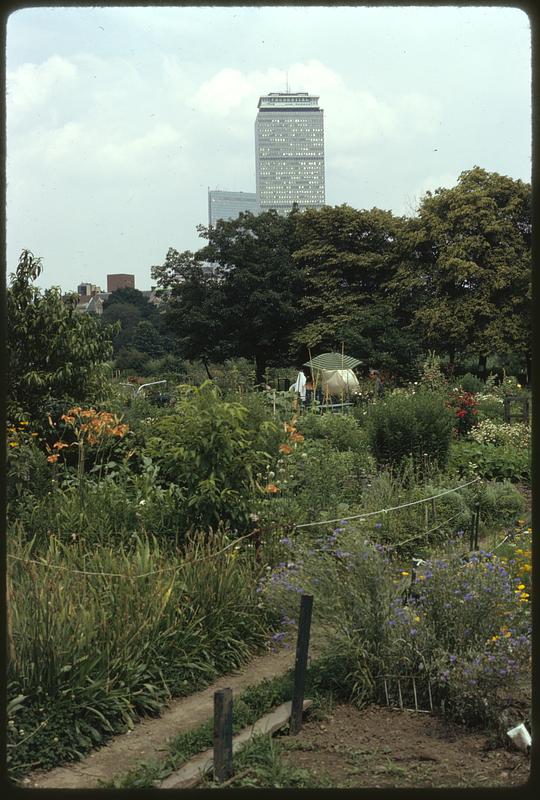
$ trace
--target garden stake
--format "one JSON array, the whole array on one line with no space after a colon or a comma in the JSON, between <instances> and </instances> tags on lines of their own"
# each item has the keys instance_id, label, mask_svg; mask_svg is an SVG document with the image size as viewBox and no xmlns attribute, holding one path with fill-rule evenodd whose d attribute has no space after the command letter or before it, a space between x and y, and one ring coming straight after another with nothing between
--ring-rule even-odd
<instances>
[{"instance_id":1,"label":"garden stake","mask_svg":"<svg viewBox=\"0 0 540 800\"><path fill-rule=\"evenodd\" d=\"M476 509L475 518L475 549L478 550L479 527L480 515L480 505L477 501L475 509Z\"/></svg>"},{"instance_id":2,"label":"garden stake","mask_svg":"<svg viewBox=\"0 0 540 800\"><path fill-rule=\"evenodd\" d=\"M301 595L299 624L298 629L295 665L293 694L292 699L290 725L289 730L290 734L297 734L301 729L308 651L313 601L313 595Z\"/></svg>"},{"instance_id":3,"label":"garden stake","mask_svg":"<svg viewBox=\"0 0 540 800\"><path fill-rule=\"evenodd\" d=\"M232 748L232 689L227 688L214 692L214 716L213 739L213 767L214 779L221 782L229 779L233 775Z\"/></svg>"}]
</instances>

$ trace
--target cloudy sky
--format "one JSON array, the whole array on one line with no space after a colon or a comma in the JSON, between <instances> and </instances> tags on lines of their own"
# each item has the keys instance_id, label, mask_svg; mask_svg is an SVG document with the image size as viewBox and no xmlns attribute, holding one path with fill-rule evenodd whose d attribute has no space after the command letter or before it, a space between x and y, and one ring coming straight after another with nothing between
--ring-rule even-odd
<instances>
[{"instance_id":1,"label":"cloudy sky","mask_svg":"<svg viewBox=\"0 0 540 800\"><path fill-rule=\"evenodd\" d=\"M168 248L195 249L203 245L195 226L207 223L207 188L254 191L254 123L260 94L285 90L287 72L290 90L318 94L325 113L326 203L364 208L378 207L411 216L425 190L455 185L459 173L476 165L529 182L531 169L530 32L528 16L512 8L305 7L151 7L39 8L18 10L7 21L7 241L8 273L14 270L21 249L27 248L43 258L44 271L38 284L72 290L83 280L105 287L107 272L135 273L137 289L151 288L150 267L163 262Z\"/></svg>"}]
</instances>

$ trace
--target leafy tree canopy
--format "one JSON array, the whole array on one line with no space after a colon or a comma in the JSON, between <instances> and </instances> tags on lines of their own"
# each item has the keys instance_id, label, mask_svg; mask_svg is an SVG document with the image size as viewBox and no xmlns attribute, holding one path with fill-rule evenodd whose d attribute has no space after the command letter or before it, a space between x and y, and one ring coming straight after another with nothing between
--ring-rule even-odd
<instances>
[{"instance_id":1,"label":"leafy tree canopy","mask_svg":"<svg viewBox=\"0 0 540 800\"><path fill-rule=\"evenodd\" d=\"M115 330L111 326L103 325L92 315L74 313L76 302L71 299L64 301L59 288L40 290L33 284L42 271L42 261L27 250L23 250L15 273L10 276L10 284L7 291L7 351L8 355L7 386L7 416L14 421L28 415L35 419L41 419L46 403L56 400L79 402L98 399L105 388L104 364L111 355L111 337Z\"/></svg>"},{"instance_id":2,"label":"leafy tree canopy","mask_svg":"<svg viewBox=\"0 0 540 800\"><path fill-rule=\"evenodd\" d=\"M485 362L487 355L518 351L526 359L530 351L531 254L531 189L529 184L476 167L461 174L457 186L426 194L410 232L410 258L403 263L393 287L405 297L415 294L414 327L424 335L428 346L450 354L451 358L458 353L476 353Z\"/></svg>"},{"instance_id":3,"label":"leafy tree canopy","mask_svg":"<svg viewBox=\"0 0 540 800\"><path fill-rule=\"evenodd\" d=\"M303 285L292 258L295 211L286 218L271 210L259 215L242 214L235 220L219 221L215 228L200 228L201 235L209 241L196 255L169 250L165 264L153 269L152 275L161 287L171 291L167 312L170 325L179 338L183 357L220 361L232 355L256 359L257 381L262 381L266 366L288 356L292 334L300 318L298 304ZM203 261L214 263L216 267L213 275L206 275L202 268Z\"/></svg>"}]
</instances>

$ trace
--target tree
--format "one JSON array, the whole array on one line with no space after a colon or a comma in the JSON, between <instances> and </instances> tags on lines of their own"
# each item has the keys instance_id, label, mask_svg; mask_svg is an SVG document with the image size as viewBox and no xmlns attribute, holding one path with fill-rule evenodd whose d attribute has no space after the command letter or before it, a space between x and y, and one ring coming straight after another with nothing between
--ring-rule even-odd
<instances>
[{"instance_id":1,"label":"tree","mask_svg":"<svg viewBox=\"0 0 540 800\"><path fill-rule=\"evenodd\" d=\"M187 358L222 361L231 356L241 356L255 360L258 383L263 381L266 366L277 363L289 355L292 334L300 318L298 303L302 293L302 284L299 272L292 262L295 211L285 218L271 210L256 216L249 213L240 214L237 220L219 221L215 228L200 228L201 235L208 240L208 245L195 254L169 250L164 266L153 268L152 276L162 288L171 290L167 311L168 323L177 336L181 354ZM206 260L217 265L213 275L205 275L201 264Z\"/></svg>"},{"instance_id":2,"label":"tree","mask_svg":"<svg viewBox=\"0 0 540 800\"><path fill-rule=\"evenodd\" d=\"M485 370L487 355L519 353L530 369L531 337L531 190L528 184L476 167L461 174L456 187L427 192L411 230L410 247L412 257L403 263L393 285L403 298L416 297L412 326L423 335L427 346L449 354L451 362L459 353L477 353L480 366Z\"/></svg>"},{"instance_id":3,"label":"tree","mask_svg":"<svg viewBox=\"0 0 540 800\"><path fill-rule=\"evenodd\" d=\"M114 330L111 326L103 326L94 316L74 314L76 303L71 299L64 301L58 287L42 291L33 285L42 270L42 261L27 250L23 250L7 291L7 348L8 358L7 381L7 419L16 420L28 415L35 419L42 417L45 405L52 400L64 400L72 402L96 401L105 388L104 364L112 355L111 340Z\"/></svg>"},{"instance_id":4,"label":"tree","mask_svg":"<svg viewBox=\"0 0 540 800\"><path fill-rule=\"evenodd\" d=\"M304 323L295 333L296 342L308 348L339 351L343 342L347 351L367 361L408 376L408 371L419 355L419 345L415 336L403 333L398 307L387 285L395 274L399 263L405 256L402 243L406 222L387 211L376 209L359 211L347 205L307 211L298 217L296 231L297 248L292 257L302 271L306 291L300 302L305 314Z\"/></svg>"}]
</instances>

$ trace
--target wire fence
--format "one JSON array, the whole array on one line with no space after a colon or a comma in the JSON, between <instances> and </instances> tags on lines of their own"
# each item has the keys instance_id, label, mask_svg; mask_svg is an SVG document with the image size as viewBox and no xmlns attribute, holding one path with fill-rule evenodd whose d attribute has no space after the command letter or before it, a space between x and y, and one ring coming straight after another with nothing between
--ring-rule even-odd
<instances>
[{"instance_id":1,"label":"wire fence","mask_svg":"<svg viewBox=\"0 0 540 800\"><path fill-rule=\"evenodd\" d=\"M74 569L42 560L30 559L8 554L7 558L12 560L61 571L90 576L113 577L132 579L139 579L163 573L179 571L190 565L215 558L222 554L243 540L254 537L254 532L250 531L249 533L235 539L219 550L204 556L183 561L177 565L134 575L122 573L106 572ZM432 501L438 498L457 491L477 482L480 477L459 486L422 499L387 508L372 512L329 520L300 524L293 527L297 529L312 526L324 525L358 519L363 519ZM397 548L414 540L425 537L431 533L442 528L458 516L460 514L456 514L431 529L409 538L397 544L387 546L393 549Z\"/></svg>"}]
</instances>

